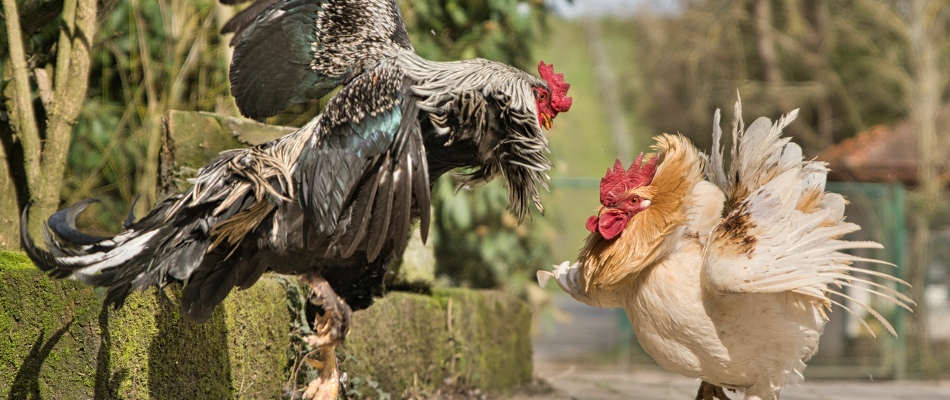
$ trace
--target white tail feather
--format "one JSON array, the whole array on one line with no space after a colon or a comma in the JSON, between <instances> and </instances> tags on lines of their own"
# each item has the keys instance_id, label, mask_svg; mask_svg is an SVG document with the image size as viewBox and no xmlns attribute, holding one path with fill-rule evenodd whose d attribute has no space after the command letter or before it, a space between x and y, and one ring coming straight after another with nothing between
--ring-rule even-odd
<instances>
[{"instance_id":1,"label":"white tail feather","mask_svg":"<svg viewBox=\"0 0 950 400\"><path fill-rule=\"evenodd\" d=\"M885 279L901 286L909 286L906 282L887 273L851 266L852 262L861 262L894 265L885 261L843 253L847 250L883 248L882 244L871 241L848 241L841 238L860 229L859 225L844 221L846 200L840 194L824 193L827 170L824 163L804 160L800 146L781 136L782 131L797 117L797 110L790 112L774 123L761 117L745 129L741 116L741 105L737 103L733 123L733 140L732 161L728 175L723 172L722 157L714 151L707 166L707 175L722 189L737 208L717 227L711 243L706 245L704 259L705 279L710 287L725 293L746 292L766 293L788 291L840 306L860 320L855 311L827 296L835 295L850 301L878 319L892 335L896 333L890 323L876 310L840 290L846 288L863 291L907 310L914 304L911 298L895 289L871 279ZM717 112L713 135L716 144L721 140L720 118ZM817 198L805 198L809 205L801 209L799 203L806 193ZM731 243L751 243L745 254L735 252L746 248ZM866 277L850 275L856 272L864 273ZM860 321L870 330L865 321Z\"/></svg>"}]
</instances>

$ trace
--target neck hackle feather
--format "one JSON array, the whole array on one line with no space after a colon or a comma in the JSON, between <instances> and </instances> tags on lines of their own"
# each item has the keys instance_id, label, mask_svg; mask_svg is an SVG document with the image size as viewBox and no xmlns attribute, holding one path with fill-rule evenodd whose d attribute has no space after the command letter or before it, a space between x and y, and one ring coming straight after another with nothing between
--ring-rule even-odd
<instances>
[{"instance_id":1,"label":"neck hackle feather","mask_svg":"<svg viewBox=\"0 0 950 400\"><path fill-rule=\"evenodd\" d=\"M682 205L689 190L703 178L702 165L698 150L683 136L665 134L655 138L657 154L646 164L639 168L638 174L645 175L649 173L652 178L647 185L632 189L651 200L650 206L632 217L619 237L613 240L607 240L597 233L590 234L579 256L585 290L600 289L612 290L620 287L669 252L667 238L686 218ZM655 168L655 175L649 172ZM634 166L640 165L635 161Z\"/></svg>"}]
</instances>

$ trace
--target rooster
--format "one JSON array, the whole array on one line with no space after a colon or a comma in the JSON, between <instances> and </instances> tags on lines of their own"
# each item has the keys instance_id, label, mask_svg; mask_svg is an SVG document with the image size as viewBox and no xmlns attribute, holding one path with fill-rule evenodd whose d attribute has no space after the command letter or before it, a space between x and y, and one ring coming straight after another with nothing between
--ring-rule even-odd
<instances>
[{"instance_id":1,"label":"rooster","mask_svg":"<svg viewBox=\"0 0 950 400\"><path fill-rule=\"evenodd\" d=\"M76 216L96 200L85 199L51 216L44 228L47 251L36 246L27 229L27 209L21 217L21 240L24 249L40 268L56 278L72 277L91 285L108 287L106 302L120 307L130 291L182 281L181 311L187 319L203 322L234 287L249 288L267 271L302 275L323 311L314 323L316 334L306 340L319 351L323 360L309 360L321 369L321 376L307 387L304 398L336 398L340 386L334 351L348 333L350 312L368 307L382 292L385 272L406 248L411 222L419 219L423 241L429 228L430 188L437 178L448 171L465 167L464 185L472 186L503 175L509 188L509 209L522 219L532 203L540 210L539 189L547 186L548 144L542 133L558 113L569 110L568 84L548 64L539 63L540 78L503 64L480 59L454 62L431 62L412 53L395 0L333 1L264 1L235 17L235 59L231 72L238 103L247 116L265 117L302 99L323 96L333 85L344 85L314 120L287 136L250 148L225 151L199 171L191 189L164 200L136 223L130 214L125 231L112 237L91 236L76 229ZM302 66L303 75L289 74L289 65ZM311 58L306 62L293 57L302 54ZM303 89L281 85L310 85ZM260 65L244 62L255 57Z\"/></svg>"},{"instance_id":2,"label":"rooster","mask_svg":"<svg viewBox=\"0 0 950 400\"><path fill-rule=\"evenodd\" d=\"M881 248L876 242L842 240L842 235L859 230L859 226L843 221L846 201L841 195L824 192L827 169L822 162L804 161L800 147L779 135L798 113L793 112L774 123L762 117L745 129L737 102L733 127L732 163L726 174L721 150L707 157L682 136L665 134L655 138L657 154L646 162L642 153L626 171L618 160L600 181L600 210L586 221L590 233L576 263L564 262L553 271L538 271L542 287L551 277L572 297L594 307L624 307L642 348L667 370L702 380L696 399L728 399L722 388L745 391L745 399L777 399L784 385L802 382L805 363L815 354L830 308L834 303L853 315L854 310L830 297L834 295L849 300L871 314L892 334L896 334L890 323L875 310L844 293L843 288L862 290L909 310L913 300L892 287L866 277L876 277L904 286L906 282L885 273L853 267L851 262L889 263L847 254L841 250ZM712 143L721 143L720 114L716 111Z\"/></svg>"}]
</instances>

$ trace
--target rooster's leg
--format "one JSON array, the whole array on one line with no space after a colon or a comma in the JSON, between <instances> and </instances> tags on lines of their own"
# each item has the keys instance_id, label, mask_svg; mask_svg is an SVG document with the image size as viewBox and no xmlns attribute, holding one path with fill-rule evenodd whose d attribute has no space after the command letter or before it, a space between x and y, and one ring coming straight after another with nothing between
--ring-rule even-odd
<instances>
[{"instance_id":1,"label":"rooster's leg","mask_svg":"<svg viewBox=\"0 0 950 400\"><path fill-rule=\"evenodd\" d=\"M719 386L709 383L703 380L696 396L696 400L712 400L716 399L723 400L731 400L724 392L723 388Z\"/></svg>"},{"instance_id":2,"label":"rooster's leg","mask_svg":"<svg viewBox=\"0 0 950 400\"><path fill-rule=\"evenodd\" d=\"M303 339L318 352L322 360L304 359L307 363L321 370L319 377L310 382L303 395L303 399L328 400L336 400L340 392L340 377L336 362L335 347L343 343L348 332L351 313L351 309L335 292L324 278L316 274L305 277L310 286L313 300L324 309L323 314L317 316L314 322L314 334Z\"/></svg>"}]
</instances>

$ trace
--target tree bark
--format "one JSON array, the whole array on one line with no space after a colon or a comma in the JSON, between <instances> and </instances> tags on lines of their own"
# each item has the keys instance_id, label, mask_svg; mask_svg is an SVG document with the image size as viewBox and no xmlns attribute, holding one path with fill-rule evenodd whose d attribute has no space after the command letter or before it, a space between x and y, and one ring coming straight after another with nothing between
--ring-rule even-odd
<instances>
[{"instance_id":1,"label":"tree bark","mask_svg":"<svg viewBox=\"0 0 950 400\"><path fill-rule=\"evenodd\" d=\"M19 247L19 237L17 233L19 211L18 202L17 189L10 166L12 161L7 151L8 146L4 142L0 147L0 193L4 193L0 197L0 249L14 249Z\"/></svg>"},{"instance_id":2,"label":"tree bark","mask_svg":"<svg viewBox=\"0 0 950 400\"><path fill-rule=\"evenodd\" d=\"M40 162L41 152L40 135L32 102L32 91L30 85L22 34L18 8L15 0L2 0L5 19L9 41L9 61L7 65L11 68L13 81L11 97L7 102L7 106L10 111L11 121L11 127L16 138L22 146L27 181L32 182L36 180L40 173Z\"/></svg>"},{"instance_id":3,"label":"tree bark","mask_svg":"<svg viewBox=\"0 0 950 400\"><path fill-rule=\"evenodd\" d=\"M4 140L0 185L0 189L25 185L28 189L28 198L13 202L7 196L0 206L7 210L0 214L0 248L18 248L18 224L8 223L10 208L16 210L24 203L32 204L31 216L47 216L54 213L59 204L64 170L73 127L86 97L91 60L90 55L97 22L97 0L65 0L63 6L62 25L58 42L52 87L52 94L46 116L47 128L44 136L39 133L36 113L33 108L33 98L18 12L15 0L2 0L10 50L7 64L13 79L13 88L8 92L7 105L11 118L10 126L17 137ZM17 179L13 172L15 159L11 150L22 151L24 177ZM34 235L39 233L42 217L31 218L30 229ZM17 193L12 189L6 193Z\"/></svg>"},{"instance_id":4,"label":"tree bark","mask_svg":"<svg viewBox=\"0 0 950 400\"><path fill-rule=\"evenodd\" d=\"M63 25L59 40L55 74L53 85L54 94L53 107L49 110L47 131L42 154L41 179L30 182L32 196L36 204L35 215L49 215L57 209L60 199L60 192L72 130L86 97L91 60L90 55L96 27L97 0L66 0L64 4Z\"/></svg>"}]
</instances>

